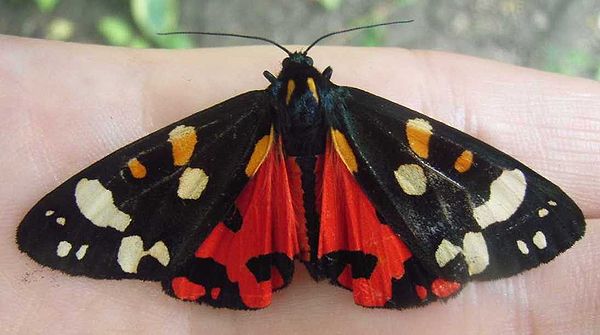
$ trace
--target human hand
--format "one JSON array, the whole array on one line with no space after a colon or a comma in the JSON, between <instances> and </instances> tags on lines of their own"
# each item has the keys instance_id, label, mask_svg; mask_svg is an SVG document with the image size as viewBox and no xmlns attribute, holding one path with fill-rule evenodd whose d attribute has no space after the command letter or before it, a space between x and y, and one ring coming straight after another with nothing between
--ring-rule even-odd
<instances>
[{"instance_id":1,"label":"human hand","mask_svg":"<svg viewBox=\"0 0 600 335\"><path fill-rule=\"evenodd\" d=\"M511 278L490 282L471 283L451 301L403 311L362 308L353 304L351 293L325 283L312 282L302 266L297 266L293 284L274 295L273 305L263 310L247 312L218 309L179 301L163 294L158 283L134 281L102 281L81 277L73 277L42 267L18 251L15 241L16 226L37 200L72 175L121 146L188 115L243 92L267 87L262 70L278 71L283 54L272 46L178 51L120 49L1 36L0 41L0 101L4 118L0 128L1 165L0 183L0 331L7 333L246 333L250 334L339 333L465 334L496 333L584 333L600 328L600 283L600 205L600 85L592 81L561 76L453 54L398 49L318 47L310 51L317 69L332 65L334 83L357 87L404 105L463 130L512 155L564 189L582 208L588 223L586 236L573 247L550 263Z\"/></svg>"}]
</instances>

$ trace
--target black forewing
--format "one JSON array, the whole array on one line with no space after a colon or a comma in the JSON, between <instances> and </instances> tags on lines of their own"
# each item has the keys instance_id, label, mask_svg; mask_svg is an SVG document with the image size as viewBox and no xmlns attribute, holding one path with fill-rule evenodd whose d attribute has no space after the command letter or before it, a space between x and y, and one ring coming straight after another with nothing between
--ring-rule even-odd
<instances>
[{"instance_id":1,"label":"black forewing","mask_svg":"<svg viewBox=\"0 0 600 335\"><path fill-rule=\"evenodd\" d=\"M469 279L492 279L511 275L550 260L569 247L584 234L585 224L582 213L576 205L561 189L508 155L468 135L407 108L358 89L346 87L333 89L328 99L333 107L327 116L331 125L345 134L358 160L358 171L355 176L383 219L407 244L415 256L432 272L444 277L462 281ZM482 228L474 217L474 208L484 204L490 197L490 186L503 172L521 170L526 182L524 198L514 213L507 219ZM393 173L403 164L416 164L422 167L427 179L427 187L424 194L416 196L403 192ZM406 125L410 119L426 119L433 128L429 143L429 157L425 160L412 151L407 140ZM464 150L470 150L474 155L472 167L463 174L454 170L454 163ZM456 256L441 267L436 257L439 248L442 252L456 252ZM481 250L481 236L485 241L486 250ZM453 244L449 246L445 241L445 247L439 247L444 239ZM467 260L475 264L471 272ZM487 266L481 257L489 257Z\"/></svg>"},{"instance_id":2,"label":"black forewing","mask_svg":"<svg viewBox=\"0 0 600 335\"><path fill-rule=\"evenodd\" d=\"M17 239L19 248L41 264L72 274L101 278L140 278L150 280L161 280L191 257L198 246L228 209L248 180L244 171L257 140L269 133L271 125L268 97L264 91L252 91L233 98L157 131L113 153L77 174L43 198L31 209L18 228ZM76 203L75 194L76 185L84 178L97 181L112 194L116 207L132 219L123 232L111 227L98 227L85 217ZM172 145L169 141L169 133L181 125L194 128L198 140L189 163L182 166L175 166ZM201 168L208 177L208 182L199 199L181 199L177 194L180 176L188 168ZM123 238L133 237L133 242L143 240L143 252L151 254L141 258L135 273L124 271L117 258ZM159 257L152 257L151 248L161 241L167 249L169 261L166 267L158 261ZM131 158L136 158L147 170L146 176L140 179L134 178L127 164ZM164 248L159 245L153 251L165 261ZM88 246L82 258L80 249L83 244ZM64 241L62 251L58 251L60 241ZM72 247L66 251L65 242Z\"/></svg>"}]
</instances>

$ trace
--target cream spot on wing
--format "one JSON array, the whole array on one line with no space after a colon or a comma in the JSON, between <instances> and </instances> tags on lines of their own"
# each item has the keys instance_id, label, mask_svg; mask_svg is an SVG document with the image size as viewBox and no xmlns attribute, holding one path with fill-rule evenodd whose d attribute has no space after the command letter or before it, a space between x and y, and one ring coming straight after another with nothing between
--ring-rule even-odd
<instances>
[{"instance_id":1,"label":"cream spot on wing","mask_svg":"<svg viewBox=\"0 0 600 335\"><path fill-rule=\"evenodd\" d=\"M444 267L447 263L453 260L462 250L461 248L453 244L449 240L443 239L439 245L435 253L435 257L437 262L440 267Z\"/></svg>"},{"instance_id":2,"label":"cream spot on wing","mask_svg":"<svg viewBox=\"0 0 600 335\"><path fill-rule=\"evenodd\" d=\"M413 195L422 195L426 190L426 177L423 170L419 165L415 164L405 164L399 166L397 170L394 172L396 179L398 183L406 194Z\"/></svg>"},{"instance_id":3,"label":"cream spot on wing","mask_svg":"<svg viewBox=\"0 0 600 335\"><path fill-rule=\"evenodd\" d=\"M82 244L76 253L76 258L79 260L81 260L85 255L89 246L90 245L85 244L83 246Z\"/></svg>"},{"instance_id":4,"label":"cream spot on wing","mask_svg":"<svg viewBox=\"0 0 600 335\"><path fill-rule=\"evenodd\" d=\"M518 248L522 254L526 254L525 255L529 253L529 250L527 245L524 241L520 240L517 240L516 243Z\"/></svg>"},{"instance_id":5,"label":"cream spot on wing","mask_svg":"<svg viewBox=\"0 0 600 335\"><path fill-rule=\"evenodd\" d=\"M408 121L406 125L406 133L408 142L411 149L414 152L421 158L428 158L429 148L429 141L432 134L432 126L427 120L416 118Z\"/></svg>"},{"instance_id":6,"label":"cream spot on wing","mask_svg":"<svg viewBox=\"0 0 600 335\"><path fill-rule=\"evenodd\" d=\"M58 223L60 225L65 225L66 223L66 219L63 217L59 217L57 218L56 219L56 223Z\"/></svg>"},{"instance_id":7,"label":"cream spot on wing","mask_svg":"<svg viewBox=\"0 0 600 335\"><path fill-rule=\"evenodd\" d=\"M481 228L485 228L490 225L497 222L505 221L513 215L524 200L526 188L526 182L524 174L519 169L513 170L506 170L495 180L490 184L490 196L487 201L473 210L474 217Z\"/></svg>"},{"instance_id":8,"label":"cream spot on wing","mask_svg":"<svg viewBox=\"0 0 600 335\"><path fill-rule=\"evenodd\" d=\"M123 238L120 245L117 257L117 261L123 271L127 273L137 273L137 268L142 257L146 256L150 256L156 259L162 266L167 266L170 260L169 252L167 246L161 241L156 242L148 251L144 250L142 237L135 235Z\"/></svg>"},{"instance_id":9,"label":"cream spot on wing","mask_svg":"<svg viewBox=\"0 0 600 335\"><path fill-rule=\"evenodd\" d=\"M468 271L470 275L478 274L484 271L489 264L489 256L487 246L484 238L481 232L470 232L465 234L463 241L463 254L468 267Z\"/></svg>"},{"instance_id":10,"label":"cream spot on wing","mask_svg":"<svg viewBox=\"0 0 600 335\"><path fill-rule=\"evenodd\" d=\"M534 234L533 238L533 242L536 247L540 249L542 249L546 248L547 244L546 238L542 231L538 231Z\"/></svg>"},{"instance_id":11,"label":"cream spot on wing","mask_svg":"<svg viewBox=\"0 0 600 335\"><path fill-rule=\"evenodd\" d=\"M179 180L179 186L177 192L178 196L183 199L198 199L206 187L208 182L209 178L203 170L199 168L186 168L182 174Z\"/></svg>"},{"instance_id":12,"label":"cream spot on wing","mask_svg":"<svg viewBox=\"0 0 600 335\"><path fill-rule=\"evenodd\" d=\"M45 216L52 216L55 212L52 210L48 210L45 212Z\"/></svg>"},{"instance_id":13,"label":"cream spot on wing","mask_svg":"<svg viewBox=\"0 0 600 335\"><path fill-rule=\"evenodd\" d=\"M542 208L538 210L538 216L540 217L544 217L548 215L549 213L549 212L546 208Z\"/></svg>"},{"instance_id":14,"label":"cream spot on wing","mask_svg":"<svg viewBox=\"0 0 600 335\"><path fill-rule=\"evenodd\" d=\"M69 253L72 247L71 243L70 243L66 241L60 241L57 247L56 254L60 257L66 257Z\"/></svg>"},{"instance_id":15,"label":"cream spot on wing","mask_svg":"<svg viewBox=\"0 0 600 335\"><path fill-rule=\"evenodd\" d=\"M111 227L119 231L123 232L131 222L131 217L127 214L121 211L115 206L112 192L108 190L97 180L90 180L83 178L77 184L75 192L75 196L77 205L82 214L95 225L99 227Z\"/></svg>"},{"instance_id":16,"label":"cream spot on wing","mask_svg":"<svg viewBox=\"0 0 600 335\"><path fill-rule=\"evenodd\" d=\"M551 200L547 202L550 206L557 206L557 203L554 201Z\"/></svg>"},{"instance_id":17,"label":"cream spot on wing","mask_svg":"<svg viewBox=\"0 0 600 335\"><path fill-rule=\"evenodd\" d=\"M181 125L176 127L169 133L169 137L168 141L172 144L172 149L173 161L175 166L182 166L187 164L191 158L196 144L197 144L197 135L194 127Z\"/></svg>"}]
</instances>

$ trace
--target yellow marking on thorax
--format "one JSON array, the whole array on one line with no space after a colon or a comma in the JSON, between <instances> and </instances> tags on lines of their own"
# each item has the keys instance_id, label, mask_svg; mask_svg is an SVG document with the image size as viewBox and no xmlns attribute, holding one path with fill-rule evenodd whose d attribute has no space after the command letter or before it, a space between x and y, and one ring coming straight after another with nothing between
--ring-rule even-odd
<instances>
[{"instance_id":1,"label":"yellow marking on thorax","mask_svg":"<svg viewBox=\"0 0 600 335\"><path fill-rule=\"evenodd\" d=\"M146 167L136 158L133 158L129 160L127 164L132 176L137 179L141 179L145 177L146 177L147 173Z\"/></svg>"},{"instance_id":2,"label":"yellow marking on thorax","mask_svg":"<svg viewBox=\"0 0 600 335\"><path fill-rule=\"evenodd\" d=\"M410 147L418 156L422 158L427 159L429 155L429 141L432 134L432 127L429 122L423 119L418 118L409 120L406 125L406 133L408 142Z\"/></svg>"},{"instance_id":3,"label":"yellow marking on thorax","mask_svg":"<svg viewBox=\"0 0 600 335\"><path fill-rule=\"evenodd\" d=\"M272 126L271 127L270 134L264 136L256 143L252 154L248 163L246 167L245 172L248 177L252 177L256 172L267 156L268 152L269 152L274 141L274 130Z\"/></svg>"},{"instance_id":4,"label":"yellow marking on thorax","mask_svg":"<svg viewBox=\"0 0 600 335\"><path fill-rule=\"evenodd\" d=\"M454 167L458 172L463 173L469 170L471 167L473 163L473 154L470 150L466 150L462 152L462 153L456 160L454 164Z\"/></svg>"},{"instance_id":5,"label":"yellow marking on thorax","mask_svg":"<svg viewBox=\"0 0 600 335\"><path fill-rule=\"evenodd\" d=\"M187 164L191 158L196 144L197 144L197 135L195 130L193 126L188 126L180 125L173 129L169 134L169 141L172 145L173 160L175 166L182 166Z\"/></svg>"},{"instance_id":6,"label":"yellow marking on thorax","mask_svg":"<svg viewBox=\"0 0 600 335\"><path fill-rule=\"evenodd\" d=\"M348 142L343 133L338 130L331 128L331 134L334 147L337 152L348 169L353 173L357 172L358 168L356 159L354 154Z\"/></svg>"},{"instance_id":7,"label":"yellow marking on thorax","mask_svg":"<svg viewBox=\"0 0 600 335\"><path fill-rule=\"evenodd\" d=\"M294 80L290 79L289 81L288 79L287 90L286 99L285 101L286 105L289 105L293 93L295 89L295 84Z\"/></svg>"},{"instance_id":8,"label":"yellow marking on thorax","mask_svg":"<svg viewBox=\"0 0 600 335\"><path fill-rule=\"evenodd\" d=\"M312 94L315 99L318 104L319 102L319 98L317 90L316 85L313 78L312 77L308 77L307 80L307 85Z\"/></svg>"}]
</instances>

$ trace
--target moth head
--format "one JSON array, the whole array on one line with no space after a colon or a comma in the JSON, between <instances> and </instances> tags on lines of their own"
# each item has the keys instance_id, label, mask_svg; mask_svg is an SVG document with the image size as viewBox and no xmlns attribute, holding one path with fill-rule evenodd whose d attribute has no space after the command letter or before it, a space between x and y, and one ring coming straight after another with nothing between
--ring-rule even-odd
<instances>
[{"instance_id":1,"label":"moth head","mask_svg":"<svg viewBox=\"0 0 600 335\"><path fill-rule=\"evenodd\" d=\"M296 52L282 60L282 69L276 79L280 89L278 95L286 106L292 106L299 103L305 106L318 106L322 90L329 86L329 78L324 77L322 73L314 67L312 58L301 52Z\"/></svg>"},{"instance_id":2,"label":"moth head","mask_svg":"<svg viewBox=\"0 0 600 335\"><path fill-rule=\"evenodd\" d=\"M282 65L285 69L286 66L290 66L290 63L296 63L300 65L314 66L313 65L313 59L304 53L300 52L294 52L283 60Z\"/></svg>"}]
</instances>

